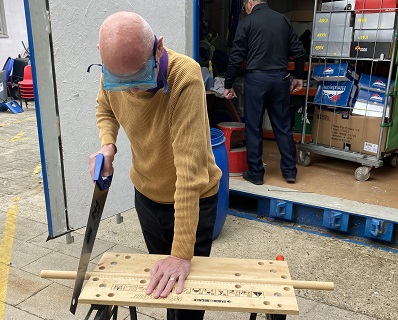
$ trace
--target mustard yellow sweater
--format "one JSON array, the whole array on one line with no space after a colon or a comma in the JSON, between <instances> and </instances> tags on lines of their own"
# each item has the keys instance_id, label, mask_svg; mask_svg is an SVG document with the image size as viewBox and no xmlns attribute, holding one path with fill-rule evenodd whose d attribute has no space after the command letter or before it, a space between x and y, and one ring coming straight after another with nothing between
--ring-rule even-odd
<instances>
[{"instance_id":1,"label":"mustard yellow sweater","mask_svg":"<svg viewBox=\"0 0 398 320\"><path fill-rule=\"evenodd\" d=\"M133 93L129 91L119 92L104 91L102 79L97 99L97 124L102 145L116 142L119 126L122 126L131 144L133 161L129 176L137 190L152 200L159 203L174 203L175 213L174 236L171 255L188 260L193 256L199 213L199 199L216 194L221 173L215 162L211 146L209 125L206 104L206 97L200 67L193 59L166 48L168 54L168 62L167 79L169 87L167 94L160 90L155 93L145 92Z\"/></svg>"}]
</instances>

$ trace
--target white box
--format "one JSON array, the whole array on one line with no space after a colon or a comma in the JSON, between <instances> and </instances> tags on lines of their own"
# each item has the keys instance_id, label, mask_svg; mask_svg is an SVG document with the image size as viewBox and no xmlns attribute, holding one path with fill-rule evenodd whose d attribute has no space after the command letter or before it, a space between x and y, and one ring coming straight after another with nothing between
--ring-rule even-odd
<instances>
[{"instance_id":1,"label":"white box","mask_svg":"<svg viewBox=\"0 0 398 320\"><path fill-rule=\"evenodd\" d=\"M394 29L385 29L383 30L355 30L354 35L354 43L355 41L362 42L391 42L393 41Z\"/></svg>"},{"instance_id":2,"label":"white box","mask_svg":"<svg viewBox=\"0 0 398 320\"><path fill-rule=\"evenodd\" d=\"M313 42L312 49L312 55L317 56L321 56L334 57L338 58L341 57L345 57L345 58L350 56L351 42L331 42L324 41L320 42Z\"/></svg>"},{"instance_id":3,"label":"white box","mask_svg":"<svg viewBox=\"0 0 398 320\"><path fill-rule=\"evenodd\" d=\"M356 14L355 19L355 23L354 28L357 29L394 29L395 21L395 12L385 12L381 13L362 13Z\"/></svg>"},{"instance_id":4,"label":"white box","mask_svg":"<svg viewBox=\"0 0 398 320\"><path fill-rule=\"evenodd\" d=\"M348 10L346 11L354 10L355 8L355 6L356 0L345 0L343 1L331 1L322 3L321 11L333 11Z\"/></svg>"},{"instance_id":5,"label":"white box","mask_svg":"<svg viewBox=\"0 0 398 320\"><path fill-rule=\"evenodd\" d=\"M354 107L352 110L352 114L367 116L376 117L383 117L383 110L384 106L379 104L374 104L370 102L366 102L357 100L355 103ZM386 111L387 117L389 114L390 110L389 106L387 106Z\"/></svg>"},{"instance_id":6,"label":"white box","mask_svg":"<svg viewBox=\"0 0 398 320\"><path fill-rule=\"evenodd\" d=\"M315 16L315 28L322 27L328 27L332 28L337 27L349 27L353 26L354 20L353 16L354 17L352 12L318 12Z\"/></svg>"},{"instance_id":7,"label":"white box","mask_svg":"<svg viewBox=\"0 0 398 320\"><path fill-rule=\"evenodd\" d=\"M337 27L333 28L329 27L321 27L317 28L314 28L313 37L313 41L319 41L340 42L351 42L353 37L353 27Z\"/></svg>"}]
</instances>

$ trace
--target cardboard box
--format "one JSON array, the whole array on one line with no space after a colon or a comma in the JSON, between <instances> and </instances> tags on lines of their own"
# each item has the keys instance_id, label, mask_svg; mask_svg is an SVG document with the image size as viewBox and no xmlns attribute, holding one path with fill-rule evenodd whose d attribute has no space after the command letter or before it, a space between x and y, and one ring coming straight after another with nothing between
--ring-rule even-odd
<instances>
[{"instance_id":1,"label":"cardboard box","mask_svg":"<svg viewBox=\"0 0 398 320\"><path fill-rule=\"evenodd\" d=\"M392 42L354 42L351 44L350 57L355 58L365 58L378 59L382 60L391 58L392 48Z\"/></svg>"},{"instance_id":2,"label":"cardboard box","mask_svg":"<svg viewBox=\"0 0 398 320\"><path fill-rule=\"evenodd\" d=\"M313 73L313 78L319 81L351 81L359 79L359 75L355 71L353 67L347 63L340 63L336 64L325 64L315 65Z\"/></svg>"},{"instance_id":3,"label":"cardboard box","mask_svg":"<svg viewBox=\"0 0 398 320\"><path fill-rule=\"evenodd\" d=\"M387 104L390 105L391 103L391 98L386 95L386 93L371 91L367 89L360 89L357 98L357 100L365 102L367 102L370 104L377 104L383 106L385 103L387 98Z\"/></svg>"},{"instance_id":4,"label":"cardboard box","mask_svg":"<svg viewBox=\"0 0 398 320\"><path fill-rule=\"evenodd\" d=\"M318 42L313 42L312 47L312 55L316 56L325 57L334 57L339 58L341 57L346 58L350 57L351 43L352 42L333 42L322 41Z\"/></svg>"},{"instance_id":5,"label":"cardboard box","mask_svg":"<svg viewBox=\"0 0 398 320\"><path fill-rule=\"evenodd\" d=\"M314 42L317 41L340 42L351 42L353 38L353 27L346 27L348 28L340 27L333 28L325 27L320 27L318 28L314 28L314 31L312 37Z\"/></svg>"},{"instance_id":6,"label":"cardboard box","mask_svg":"<svg viewBox=\"0 0 398 320\"><path fill-rule=\"evenodd\" d=\"M381 12L392 11L396 11L397 4L397 0L356 0L355 7L355 12L358 13L364 13Z\"/></svg>"},{"instance_id":7,"label":"cardboard box","mask_svg":"<svg viewBox=\"0 0 398 320\"><path fill-rule=\"evenodd\" d=\"M354 103L356 99L357 92L357 88L353 81L326 81L320 83L314 98L313 103L316 104L337 107L351 107Z\"/></svg>"},{"instance_id":8,"label":"cardboard box","mask_svg":"<svg viewBox=\"0 0 398 320\"><path fill-rule=\"evenodd\" d=\"M379 104L375 104L367 102L357 100L352 111L352 114L365 116L376 117L382 117L384 116L383 112L384 106ZM386 108L386 114L388 117L390 112L390 108L388 105Z\"/></svg>"},{"instance_id":9,"label":"cardboard box","mask_svg":"<svg viewBox=\"0 0 398 320\"><path fill-rule=\"evenodd\" d=\"M383 128L382 135L382 142L380 146L378 145L380 132L381 118L377 117L368 117L357 115L351 115L347 118L344 114L329 111L322 109L315 108L313 125L312 128L312 138L315 143L352 151L373 155L375 155L380 147L382 152L385 151L385 145L387 130L387 128Z\"/></svg>"},{"instance_id":10,"label":"cardboard box","mask_svg":"<svg viewBox=\"0 0 398 320\"><path fill-rule=\"evenodd\" d=\"M360 13L355 16L355 23L354 28L357 29L394 29L395 21L395 12L384 12L382 13Z\"/></svg>"},{"instance_id":11,"label":"cardboard box","mask_svg":"<svg viewBox=\"0 0 398 320\"><path fill-rule=\"evenodd\" d=\"M363 29L361 30L355 30L354 35L354 43L355 41L364 42L391 42L393 41L394 29L371 30Z\"/></svg>"},{"instance_id":12,"label":"cardboard box","mask_svg":"<svg viewBox=\"0 0 398 320\"><path fill-rule=\"evenodd\" d=\"M387 85L388 79L386 78L380 77L373 75L366 74L362 74L358 83L358 87L361 89L367 89L372 91L381 92L385 93L387 90ZM390 82L390 87L393 87L395 84L395 82L392 78Z\"/></svg>"},{"instance_id":13,"label":"cardboard box","mask_svg":"<svg viewBox=\"0 0 398 320\"><path fill-rule=\"evenodd\" d=\"M317 12L315 18L315 28L324 27L330 28L339 27L352 27L354 22L354 17L352 12Z\"/></svg>"},{"instance_id":14,"label":"cardboard box","mask_svg":"<svg viewBox=\"0 0 398 320\"><path fill-rule=\"evenodd\" d=\"M321 11L335 11L348 10L346 11L354 10L356 1L354 0L345 0L343 1L333 1L323 2L321 7Z\"/></svg>"}]
</instances>

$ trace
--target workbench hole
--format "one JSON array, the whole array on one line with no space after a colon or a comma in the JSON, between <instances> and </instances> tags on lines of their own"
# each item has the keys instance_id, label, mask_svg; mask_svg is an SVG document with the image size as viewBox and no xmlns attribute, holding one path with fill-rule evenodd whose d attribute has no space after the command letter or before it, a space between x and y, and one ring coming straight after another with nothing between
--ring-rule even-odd
<instances>
[{"instance_id":1,"label":"workbench hole","mask_svg":"<svg viewBox=\"0 0 398 320\"><path fill-rule=\"evenodd\" d=\"M275 263L272 261L270 261L269 264L272 265Z\"/></svg>"},{"instance_id":2,"label":"workbench hole","mask_svg":"<svg viewBox=\"0 0 398 320\"><path fill-rule=\"evenodd\" d=\"M277 292L273 294L275 295L274 296L278 298L281 297L281 294Z\"/></svg>"},{"instance_id":3,"label":"workbench hole","mask_svg":"<svg viewBox=\"0 0 398 320\"><path fill-rule=\"evenodd\" d=\"M141 285L142 284L144 284L148 281L144 280L140 280Z\"/></svg>"},{"instance_id":4,"label":"workbench hole","mask_svg":"<svg viewBox=\"0 0 398 320\"><path fill-rule=\"evenodd\" d=\"M114 255L117 257L118 257L121 255L119 254Z\"/></svg>"},{"instance_id":5,"label":"workbench hole","mask_svg":"<svg viewBox=\"0 0 398 320\"><path fill-rule=\"evenodd\" d=\"M104 266L100 266L99 268L100 270L104 270L106 268Z\"/></svg>"},{"instance_id":6,"label":"workbench hole","mask_svg":"<svg viewBox=\"0 0 398 320\"><path fill-rule=\"evenodd\" d=\"M114 293L110 293L109 292L108 297L114 297L115 294Z\"/></svg>"},{"instance_id":7,"label":"workbench hole","mask_svg":"<svg viewBox=\"0 0 398 320\"><path fill-rule=\"evenodd\" d=\"M281 304L277 304L278 309L279 308L282 308L283 305Z\"/></svg>"},{"instance_id":8,"label":"workbench hole","mask_svg":"<svg viewBox=\"0 0 398 320\"><path fill-rule=\"evenodd\" d=\"M113 261L112 260L111 265L117 265L117 262Z\"/></svg>"},{"instance_id":9,"label":"workbench hole","mask_svg":"<svg viewBox=\"0 0 398 320\"><path fill-rule=\"evenodd\" d=\"M143 270L146 272L150 272L150 268L147 268Z\"/></svg>"},{"instance_id":10,"label":"workbench hole","mask_svg":"<svg viewBox=\"0 0 398 320\"><path fill-rule=\"evenodd\" d=\"M94 281L98 281L100 279L98 277L94 277L93 280Z\"/></svg>"},{"instance_id":11,"label":"workbench hole","mask_svg":"<svg viewBox=\"0 0 398 320\"><path fill-rule=\"evenodd\" d=\"M284 287L285 292L286 291L290 291L290 287Z\"/></svg>"},{"instance_id":12,"label":"workbench hole","mask_svg":"<svg viewBox=\"0 0 398 320\"><path fill-rule=\"evenodd\" d=\"M131 259L131 256L127 255L126 257L125 255L125 259Z\"/></svg>"},{"instance_id":13,"label":"workbench hole","mask_svg":"<svg viewBox=\"0 0 398 320\"><path fill-rule=\"evenodd\" d=\"M286 279L289 278L285 275L282 275L281 277L282 279Z\"/></svg>"},{"instance_id":14,"label":"workbench hole","mask_svg":"<svg viewBox=\"0 0 398 320\"><path fill-rule=\"evenodd\" d=\"M258 265L264 265L264 262L258 262Z\"/></svg>"},{"instance_id":15,"label":"workbench hole","mask_svg":"<svg viewBox=\"0 0 398 320\"><path fill-rule=\"evenodd\" d=\"M235 285L235 288L240 289L241 287L241 285Z\"/></svg>"},{"instance_id":16,"label":"workbench hole","mask_svg":"<svg viewBox=\"0 0 398 320\"><path fill-rule=\"evenodd\" d=\"M268 301L264 301L263 304L265 305L269 305L272 304Z\"/></svg>"},{"instance_id":17,"label":"workbench hole","mask_svg":"<svg viewBox=\"0 0 398 320\"><path fill-rule=\"evenodd\" d=\"M235 273L235 276L240 277L242 275L239 273Z\"/></svg>"},{"instance_id":18,"label":"workbench hole","mask_svg":"<svg viewBox=\"0 0 398 320\"><path fill-rule=\"evenodd\" d=\"M103 283L98 286L101 288L106 288L106 284Z\"/></svg>"},{"instance_id":19,"label":"workbench hole","mask_svg":"<svg viewBox=\"0 0 398 320\"><path fill-rule=\"evenodd\" d=\"M274 269L271 269L270 271L271 273L275 273L278 272Z\"/></svg>"},{"instance_id":20,"label":"workbench hole","mask_svg":"<svg viewBox=\"0 0 398 320\"><path fill-rule=\"evenodd\" d=\"M96 297L100 297L102 295L100 294L96 294Z\"/></svg>"}]
</instances>

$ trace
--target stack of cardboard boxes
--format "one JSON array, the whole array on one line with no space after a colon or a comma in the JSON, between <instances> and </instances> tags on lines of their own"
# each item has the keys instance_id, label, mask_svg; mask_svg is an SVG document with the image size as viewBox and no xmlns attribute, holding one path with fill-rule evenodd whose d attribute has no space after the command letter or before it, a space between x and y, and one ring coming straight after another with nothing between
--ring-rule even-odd
<instances>
[{"instance_id":1,"label":"stack of cardboard boxes","mask_svg":"<svg viewBox=\"0 0 398 320\"><path fill-rule=\"evenodd\" d=\"M351 57L385 59L383 58L390 59L394 32L394 27L397 3L397 0L357 0L355 7L354 41L351 46Z\"/></svg>"},{"instance_id":2,"label":"stack of cardboard boxes","mask_svg":"<svg viewBox=\"0 0 398 320\"><path fill-rule=\"evenodd\" d=\"M362 75L358 83L359 76L348 63L342 63L340 64L334 64L318 65L314 67L313 77L320 82L318 88L314 101L317 106L314 112L312 130L312 139L314 143L338 148L344 150L358 152L373 155L377 154L379 147L384 152L387 130L384 126L382 129L382 142L379 146L379 139L381 127L381 117L375 117L373 113L368 113L369 105L374 105L375 97L383 94L376 88L382 88L386 79L367 75ZM360 87L359 94L357 88ZM361 108L365 108L363 113ZM381 108L378 101L378 107ZM367 94L371 92L370 96Z\"/></svg>"},{"instance_id":3,"label":"stack of cardboard boxes","mask_svg":"<svg viewBox=\"0 0 398 320\"><path fill-rule=\"evenodd\" d=\"M353 31L354 17L353 12L349 11L344 12L334 11L328 12L317 12L315 15L315 23L312 37L313 39L312 54L316 56L329 57L336 57L338 58L343 57L348 58L350 54L350 50L353 37ZM332 3L342 2L346 3L346 1L338 1ZM339 9L344 11L344 8Z\"/></svg>"},{"instance_id":4,"label":"stack of cardboard boxes","mask_svg":"<svg viewBox=\"0 0 398 320\"><path fill-rule=\"evenodd\" d=\"M390 112L391 98L387 94L387 87L388 79L367 74L362 74L360 80L358 84L359 91L358 95L357 100L352 111L353 114L369 116L376 117L382 117L384 114L384 105L386 105L386 111L385 113L388 118ZM391 80L390 87L394 85L394 81Z\"/></svg>"},{"instance_id":5,"label":"stack of cardboard boxes","mask_svg":"<svg viewBox=\"0 0 398 320\"><path fill-rule=\"evenodd\" d=\"M348 62L341 62L343 63L331 64L327 64L315 65L313 73L313 78L319 82L318 88L313 102L316 104L328 107L333 107L334 110L350 111L356 101L357 91L357 85L359 77L353 67Z\"/></svg>"},{"instance_id":6,"label":"stack of cardboard boxes","mask_svg":"<svg viewBox=\"0 0 398 320\"><path fill-rule=\"evenodd\" d=\"M394 26L397 4L397 0L346 0L342 1L334 1L322 2L321 11L315 14L315 25L313 35L312 54L315 56L345 58L360 58L385 59L391 58L391 53L394 31Z\"/></svg>"},{"instance_id":7,"label":"stack of cardboard boxes","mask_svg":"<svg viewBox=\"0 0 398 320\"><path fill-rule=\"evenodd\" d=\"M325 63L315 66L313 73L313 78L320 82L314 101L315 106L312 129L312 138L315 143L329 146L341 149L373 155L384 151L387 131L387 127L381 127L383 116L389 115L390 97L388 97L387 78L373 75L371 70L362 74L360 78L354 67L345 61L354 60L358 58L383 60L392 58L391 54L394 32L397 0L344 0L322 2L321 11L315 14L316 20L314 24L312 55L316 57L329 58L338 58L340 63L331 64ZM390 86L394 86L394 81L390 80ZM388 110L383 110L386 105Z\"/></svg>"}]
</instances>

